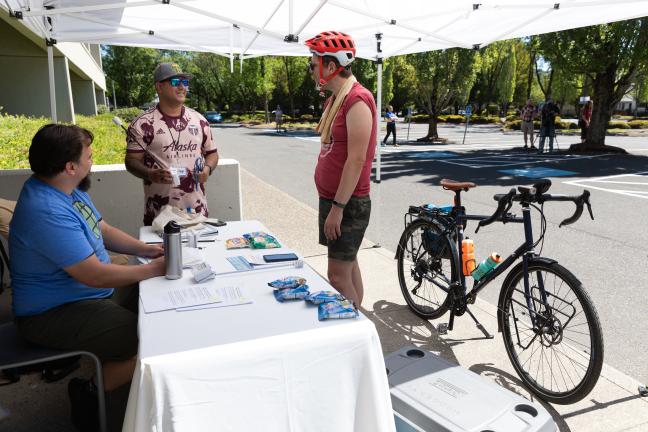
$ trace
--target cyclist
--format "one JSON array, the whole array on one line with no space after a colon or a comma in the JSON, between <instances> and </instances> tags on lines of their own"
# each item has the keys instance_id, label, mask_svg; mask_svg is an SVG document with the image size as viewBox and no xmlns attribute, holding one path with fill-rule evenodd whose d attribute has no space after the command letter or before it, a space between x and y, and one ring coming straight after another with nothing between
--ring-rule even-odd
<instances>
[{"instance_id":1,"label":"cyclist","mask_svg":"<svg viewBox=\"0 0 648 432\"><path fill-rule=\"evenodd\" d=\"M370 193L370 176L376 141L377 110L372 93L357 82L351 71L351 64L355 58L356 50L354 41L349 35L335 31L326 31L304 42L311 52L310 71L317 88L332 94L325 103L325 109L317 129L321 136L321 148L314 176L319 196L319 243L328 247L328 279L333 287L359 307L363 297L363 283L357 259L357 254L369 221L371 208Z\"/></svg>"}]
</instances>

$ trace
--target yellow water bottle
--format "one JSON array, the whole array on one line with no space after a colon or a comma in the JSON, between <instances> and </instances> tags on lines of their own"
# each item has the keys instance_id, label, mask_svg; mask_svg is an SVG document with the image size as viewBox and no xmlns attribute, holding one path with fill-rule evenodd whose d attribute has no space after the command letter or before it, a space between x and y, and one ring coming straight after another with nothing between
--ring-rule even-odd
<instances>
[{"instance_id":1,"label":"yellow water bottle","mask_svg":"<svg viewBox=\"0 0 648 432\"><path fill-rule=\"evenodd\" d=\"M474 243L472 239L466 239L462 240L462 264L463 274L467 276L471 274L475 268L476 265L474 249Z\"/></svg>"}]
</instances>

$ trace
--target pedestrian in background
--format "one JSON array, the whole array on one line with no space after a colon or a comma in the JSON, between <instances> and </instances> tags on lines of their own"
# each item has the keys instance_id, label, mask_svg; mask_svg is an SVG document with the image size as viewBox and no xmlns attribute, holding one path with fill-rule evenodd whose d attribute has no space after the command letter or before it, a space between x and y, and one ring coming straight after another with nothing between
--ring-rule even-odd
<instances>
[{"instance_id":1,"label":"pedestrian in background","mask_svg":"<svg viewBox=\"0 0 648 432\"><path fill-rule=\"evenodd\" d=\"M560 114L560 109L553 101L552 97L548 95L545 103L542 108L541 113L540 143L538 153L543 153L545 140L549 136L549 153L553 152L553 144L555 136L555 117Z\"/></svg>"},{"instance_id":2,"label":"pedestrian in background","mask_svg":"<svg viewBox=\"0 0 648 432\"><path fill-rule=\"evenodd\" d=\"M524 140L524 149L535 149L534 142L534 125L533 121L537 114L537 111L531 99L528 99L525 106L521 109L521 131L523 132ZM528 147L528 139L530 139L530 147Z\"/></svg>"},{"instance_id":3,"label":"pedestrian in background","mask_svg":"<svg viewBox=\"0 0 648 432\"><path fill-rule=\"evenodd\" d=\"M581 143L585 144L587 137L587 132L590 125L592 114L593 108L593 104L592 100L588 100L581 111L581 113L579 121L579 125L581 129Z\"/></svg>"},{"instance_id":4,"label":"pedestrian in background","mask_svg":"<svg viewBox=\"0 0 648 432\"><path fill-rule=\"evenodd\" d=\"M279 104L277 107L275 111L274 110L276 127L276 132L280 132L282 127L283 119L283 112Z\"/></svg>"},{"instance_id":5,"label":"pedestrian in background","mask_svg":"<svg viewBox=\"0 0 648 432\"><path fill-rule=\"evenodd\" d=\"M385 145L391 133L393 136L393 145L398 146L396 139L396 125L397 117L393 111L393 107L389 104L386 108L386 112L384 118L386 122L387 128L387 134L384 138L383 143Z\"/></svg>"}]
</instances>

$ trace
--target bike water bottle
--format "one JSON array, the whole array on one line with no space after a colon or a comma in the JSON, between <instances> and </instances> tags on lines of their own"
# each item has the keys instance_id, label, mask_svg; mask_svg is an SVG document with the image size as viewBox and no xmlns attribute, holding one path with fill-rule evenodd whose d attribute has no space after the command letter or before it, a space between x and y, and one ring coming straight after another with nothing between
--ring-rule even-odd
<instances>
[{"instance_id":1,"label":"bike water bottle","mask_svg":"<svg viewBox=\"0 0 648 432\"><path fill-rule=\"evenodd\" d=\"M474 250L474 243L472 239L464 239L462 242L462 264L463 274L467 276L471 274L475 269L476 264Z\"/></svg>"},{"instance_id":2,"label":"bike water bottle","mask_svg":"<svg viewBox=\"0 0 648 432\"><path fill-rule=\"evenodd\" d=\"M177 279L181 278L183 273L182 254L181 227L174 221L170 221L165 225L163 238L164 242L166 277L168 279Z\"/></svg>"},{"instance_id":3,"label":"bike water bottle","mask_svg":"<svg viewBox=\"0 0 648 432\"><path fill-rule=\"evenodd\" d=\"M500 255L494 252L492 254L481 262L473 272L471 275L475 281L478 281L495 268L499 264L503 261Z\"/></svg>"}]
</instances>

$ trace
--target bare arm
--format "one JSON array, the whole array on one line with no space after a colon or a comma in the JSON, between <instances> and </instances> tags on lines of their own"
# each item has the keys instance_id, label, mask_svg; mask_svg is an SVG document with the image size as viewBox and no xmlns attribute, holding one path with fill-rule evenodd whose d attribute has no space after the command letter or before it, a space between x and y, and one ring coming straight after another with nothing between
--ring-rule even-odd
<instances>
[{"instance_id":1,"label":"bare arm","mask_svg":"<svg viewBox=\"0 0 648 432\"><path fill-rule=\"evenodd\" d=\"M103 219L100 224L105 247L109 250L114 252L153 258L163 255L163 248L159 245L149 245L136 239L119 229L110 225L106 222Z\"/></svg>"},{"instance_id":2,"label":"bare arm","mask_svg":"<svg viewBox=\"0 0 648 432\"><path fill-rule=\"evenodd\" d=\"M105 264L100 261L95 254L93 254L81 262L64 268L65 271L76 280L90 287L103 288L111 288L125 286L150 278L163 275L165 271L164 257L155 258L151 263L142 265L127 265Z\"/></svg>"}]
</instances>

